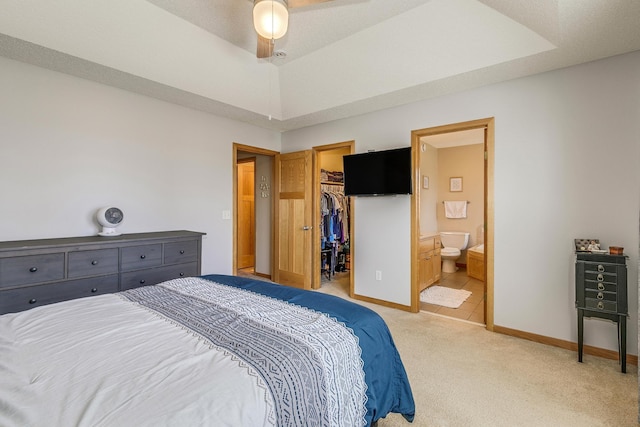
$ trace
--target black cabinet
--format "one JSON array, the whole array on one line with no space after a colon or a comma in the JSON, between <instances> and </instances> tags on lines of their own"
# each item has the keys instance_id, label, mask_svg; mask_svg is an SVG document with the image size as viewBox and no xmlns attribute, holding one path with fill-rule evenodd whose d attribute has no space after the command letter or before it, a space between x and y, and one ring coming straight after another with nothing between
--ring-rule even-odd
<instances>
[{"instance_id":1,"label":"black cabinet","mask_svg":"<svg viewBox=\"0 0 640 427\"><path fill-rule=\"evenodd\" d=\"M584 317L607 319L616 323L618 332L618 344L619 358L622 372L626 372L626 321L628 313L627 290L627 275L626 256L618 255L583 253L577 253L575 269L576 291L576 305L578 317L578 360L582 363L583 345Z\"/></svg>"}]
</instances>

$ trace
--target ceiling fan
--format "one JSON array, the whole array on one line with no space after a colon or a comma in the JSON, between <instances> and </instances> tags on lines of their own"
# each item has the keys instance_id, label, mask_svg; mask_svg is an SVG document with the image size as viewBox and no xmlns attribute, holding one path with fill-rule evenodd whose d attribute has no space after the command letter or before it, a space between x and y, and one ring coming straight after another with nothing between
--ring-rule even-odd
<instances>
[{"instance_id":1,"label":"ceiling fan","mask_svg":"<svg viewBox=\"0 0 640 427\"><path fill-rule=\"evenodd\" d=\"M334 0L254 0L253 15L254 26L257 33L257 58L267 58L273 56L274 40L280 38L285 35L288 27L288 9L307 6Z\"/></svg>"}]
</instances>

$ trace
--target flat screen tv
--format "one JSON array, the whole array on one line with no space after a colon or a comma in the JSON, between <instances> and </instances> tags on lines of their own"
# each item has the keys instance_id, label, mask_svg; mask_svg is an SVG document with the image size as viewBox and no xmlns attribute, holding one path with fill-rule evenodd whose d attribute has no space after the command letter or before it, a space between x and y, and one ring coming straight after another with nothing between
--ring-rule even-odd
<instances>
[{"instance_id":1,"label":"flat screen tv","mask_svg":"<svg viewBox=\"0 0 640 427\"><path fill-rule=\"evenodd\" d=\"M345 195L352 196L374 196L404 194L412 194L412 174L411 147L402 148L343 156L344 186Z\"/></svg>"}]
</instances>

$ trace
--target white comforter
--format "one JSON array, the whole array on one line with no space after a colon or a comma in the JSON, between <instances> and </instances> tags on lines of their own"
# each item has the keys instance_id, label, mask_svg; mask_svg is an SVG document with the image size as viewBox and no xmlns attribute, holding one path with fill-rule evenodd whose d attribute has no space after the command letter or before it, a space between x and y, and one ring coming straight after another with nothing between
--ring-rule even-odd
<instances>
[{"instance_id":1,"label":"white comforter","mask_svg":"<svg viewBox=\"0 0 640 427\"><path fill-rule=\"evenodd\" d=\"M268 413L272 398L265 389L257 386L257 377L230 356L211 347L185 330L143 308L127 302L116 295L103 295L33 309L22 313L0 316L0 426L208 426L269 426ZM94 375L98 369L103 373L99 376Z\"/></svg>"}]
</instances>

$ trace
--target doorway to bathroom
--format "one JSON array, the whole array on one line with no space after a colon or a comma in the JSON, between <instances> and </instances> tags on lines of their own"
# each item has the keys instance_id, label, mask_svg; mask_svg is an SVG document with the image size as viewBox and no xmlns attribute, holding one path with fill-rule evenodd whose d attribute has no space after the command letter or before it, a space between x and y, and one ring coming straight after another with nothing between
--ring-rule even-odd
<instances>
[{"instance_id":1,"label":"doorway to bathroom","mask_svg":"<svg viewBox=\"0 0 640 427\"><path fill-rule=\"evenodd\" d=\"M416 184L412 198L412 311L425 311L487 325L488 331L493 329L493 124L492 118L412 131ZM440 254L446 260L443 270L425 290L422 278L424 272L422 247L429 236L433 237L434 245L432 261L440 263ZM462 294L462 303L431 303L431 298L424 298L428 295L458 296ZM455 233L454 237L461 237L458 242L448 247L450 234L442 235L444 248L440 248L441 232ZM440 265L432 267L439 272Z\"/></svg>"}]
</instances>

